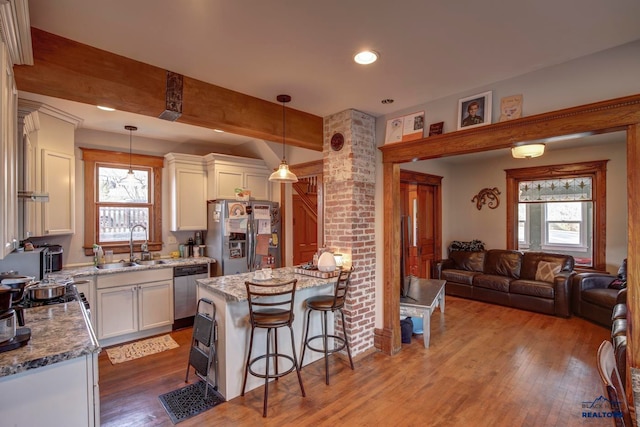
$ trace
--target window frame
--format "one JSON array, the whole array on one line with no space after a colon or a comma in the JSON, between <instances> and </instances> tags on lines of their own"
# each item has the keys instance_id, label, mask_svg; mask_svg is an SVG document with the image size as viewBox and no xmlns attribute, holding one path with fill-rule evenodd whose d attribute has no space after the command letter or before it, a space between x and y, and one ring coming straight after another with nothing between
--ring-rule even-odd
<instances>
[{"instance_id":1,"label":"window frame","mask_svg":"<svg viewBox=\"0 0 640 427\"><path fill-rule=\"evenodd\" d=\"M547 207L550 202L543 202L544 210L543 220L544 224L541 244L543 249L569 251L586 251L588 248L587 242L588 214L587 203L594 203L590 200L588 201L567 201L561 203L580 203L581 216L581 220L578 221L574 220L556 221L548 219ZM574 244L566 243L562 244L549 242L549 223L578 223L580 226L580 240L578 244Z\"/></svg>"},{"instance_id":2,"label":"window frame","mask_svg":"<svg viewBox=\"0 0 640 427\"><path fill-rule=\"evenodd\" d=\"M163 246L162 237L162 171L164 163L163 157L100 150L80 147L84 164L84 243L83 247L85 255L93 256L93 244L98 241L99 223L97 204L97 166L116 166L129 168L129 164L134 168L150 168L151 202L148 236L149 236L148 247L149 251L161 251ZM113 250L114 253L129 253L129 242L117 242L102 245L104 249ZM141 241L134 243L134 251L139 252Z\"/></svg>"},{"instance_id":3,"label":"window frame","mask_svg":"<svg viewBox=\"0 0 640 427\"><path fill-rule=\"evenodd\" d=\"M552 165L535 167L511 169L506 169L507 204L507 249L518 250L518 227L519 181L536 180L558 178L568 178L580 176L590 176L592 180L593 220L593 260L592 267L584 267L584 269L606 271L606 167L608 160Z\"/></svg>"}]
</instances>

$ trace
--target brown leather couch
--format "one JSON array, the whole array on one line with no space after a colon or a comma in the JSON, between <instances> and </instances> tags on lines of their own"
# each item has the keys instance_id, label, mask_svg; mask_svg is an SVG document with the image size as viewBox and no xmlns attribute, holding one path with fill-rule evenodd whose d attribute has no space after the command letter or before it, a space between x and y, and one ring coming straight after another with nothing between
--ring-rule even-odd
<instances>
[{"instance_id":1,"label":"brown leather couch","mask_svg":"<svg viewBox=\"0 0 640 427\"><path fill-rule=\"evenodd\" d=\"M622 302L626 303L626 290L613 288L609 286L617 279L626 282L626 258L619 269L617 276L609 274L593 272L576 274L573 280L572 309L574 314L599 324L608 328L612 328L612 313L615 305Z\"/></svg>"},{"instance_id":2,"label":"brown leather couch","mask_svg":"<svg viewBox=\"0 0 640 427\"><path fill-rule=\"evenodd\" d=\"M573 257L562 254L535 252L524 252L495 249L481 252L455 251L451 252L448 259L437 262L434 268L434 276L447 281L445 289L446 294L474 299L537 312L564 317L571 317L571 295L570 291L571 279L575 275L574 268L575 263Z\"/></svg>"}]
</instances>

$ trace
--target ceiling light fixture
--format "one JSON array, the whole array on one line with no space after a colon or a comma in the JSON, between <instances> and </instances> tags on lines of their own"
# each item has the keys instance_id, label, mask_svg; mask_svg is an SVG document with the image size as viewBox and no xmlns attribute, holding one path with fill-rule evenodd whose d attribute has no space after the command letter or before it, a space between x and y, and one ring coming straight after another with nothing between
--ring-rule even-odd
<instances>
[{"instance_id":1,"label":"ceiling light fixture","mask_svg":"<svg viewBox=\"0 0 640 427\"><path fill-rule=\"evenodd\" d=\"M278 95L277 100L282 103L283 111L283 152L281 164L279 166L278 170L272 173L269 178L269 181L275 182L286 183L294 183L298 181L298 179L295 174L290 171L285 157L285 148L286 144L285 139L286 122L285 117L285 104L291 101L291 96L287 95Z\"/></svg>"},{"instance_id":2,"label":"ceiling light fixture","mask_svg":"<svg viewBox=\"0 0 640 427\"><path fill-rule=\"evenodd\" d=\"M379 54L374 51L366 50L358 53L354 56L354 61L359 64L364 65L368 65L373 63L376 62L379 57Z\"/></svg>"},{"instance_id":3,"label":"ceiling light fixture","mask_svg":"<svg viewBox=\"0 0 640 427\"><path fill-rule=\"evenodd\" d=\"M513 158L533 158L541 156L544 154L545 144L541 143L534 143L536 144L531 144L516 146L511 148Z\"/></svg>"},{"instance_id":4,"label":"ceiling light fixture","mask_svg":"<svg viewBox=\"0 0 640 427\"><path fill-rule=\"evenodd\" d=\"M101 110L111 112L115 111L115 108L99 105L96 107Z\"/></svg>"},{"instance_id":5,"label":"ceiling light fixture","mask_svg":"<svg viewBox=\"0 0 640 427\"><path fill-rule=\"evenodd\" d=\"M124 128L129 131L130 136L129 141L129 168L128 175L126 179L130 181L134 180L134 173L132 169L132 133L133 131L137 131L138 128L136 126L126 125L125 124Z\"/></svg>"}]
</instances>

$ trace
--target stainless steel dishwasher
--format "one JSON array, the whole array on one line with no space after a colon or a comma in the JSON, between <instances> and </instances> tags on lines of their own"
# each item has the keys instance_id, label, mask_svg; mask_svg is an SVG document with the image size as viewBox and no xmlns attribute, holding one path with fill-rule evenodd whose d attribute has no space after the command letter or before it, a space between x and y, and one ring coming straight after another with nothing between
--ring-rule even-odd
<instances>
[{"instance_id":1,"label":"stainless steel dishwasher","mask_svg":"<svg viewBox=\"0 0 640 427\"><path fill-rule=\"evenodd\" d=\"M197 279L203 279L208 277L208 264L200 264L198 265L191 265L174 267L174 318L173 329L179 329L193 325L194 319L197 309Z\"/></svg>"}]
</instances>

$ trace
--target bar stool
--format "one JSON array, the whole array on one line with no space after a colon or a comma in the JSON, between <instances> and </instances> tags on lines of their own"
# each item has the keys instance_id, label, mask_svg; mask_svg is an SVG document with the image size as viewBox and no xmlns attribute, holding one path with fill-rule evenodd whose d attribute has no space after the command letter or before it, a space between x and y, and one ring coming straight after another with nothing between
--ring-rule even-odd
<instances>
[{"instance_id":1,"label":"bar stool","mask_svg":"<svg viewBox=\"0 0 640 427\"><path fill-rule=\"evenodd\" d=\"M343 310L350 281L350 276L354 268L341 271L336 281L333 295L322 295L311 297L305 300L307 311L307 321L305 333L303 341L303 348L300 363L302 365L307 346L310 350L324 353L325 366L326 384L329 385L328 355L339 351L346 348L349 359L351 369L354 370L354 366L351 355L346 329L346 325ZM344 337L328 333L327 315L329 311L334 313L337 311L341 313ZM313 311L321 312L323 317L323 330L322 334L308 338L310 318L310 316ZM323 348L314 347L311 342L317 339L323 339ZM328 349L328 341L331 337L337 345L332 349Z\"/></svg>"},{"instance_id":2,"label":"bar stool","mask_svg":"<svg viewBox=\"0 0 640 427\"><path fill-rule=\"evenodd\" d=\"M304 389L296 355L292 325L294 319L293 308L297 279L292 280L278 285L245 281L248 299L251 329L250 341L245 368L243 386L241 395L244 397L248 374L265 379L265 383L263 411L263 417L267 416L268 390L268 385L271 378L277 379L295 370L297 374L303 398L306 396ZM251 358L255 328L267 329L266 344L266 353L262 355ZM278 349L277 329L286 326L290 329L292 355L280 353ZM265 372L257 372L252 369L252 364L265 359ZM283 372L279 372L279 359L285 359L292 363L291 367ZM272 352L270 342L273 334L275 352ZM271 359L274 363L274 373L269 370Z\"/></svg>"}]
</instances>

